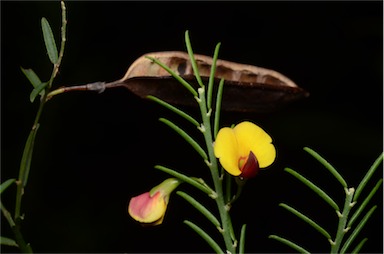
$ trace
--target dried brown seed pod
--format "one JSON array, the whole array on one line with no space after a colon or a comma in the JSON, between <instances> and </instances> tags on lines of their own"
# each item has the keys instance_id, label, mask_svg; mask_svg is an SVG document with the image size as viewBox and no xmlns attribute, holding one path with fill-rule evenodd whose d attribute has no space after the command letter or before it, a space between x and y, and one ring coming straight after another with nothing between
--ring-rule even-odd
<instances>
[{"instance_id":1,"label":"dried brown seed pod","mask_svg":"<svg viewBox=\"0 0 384 254\"><path fill-rule=\"evenodd\" d=\"M218 59L216 64L215 83L216 88L220 79L224 77L225 81L223 95L222 109L228 111L236 111L267 112L272 111L288 103L309 96L308 92L299 87L291 80L285 76L275 71L259 67L222 60ZM166 65L192 85L198 87L197 83L188 54L184 52L172 51L167 52L160 52L148 53L140 57L131 65L123 78L119 81L119 85L123 85L133 92L141 97L145 97L150 94L173 104L188 105L196 105L195 100L184 87L175 80L168 72L158 65L145 57L148 56L155 58ZM213 59L207 56L195 54L194 56L197 63L200 75L207 85Z\"/></svg>"},{"instance_id":2,"label":"dried brown seed pod","mask_svg":"<svg viewBox=\"0 0 384 254\"><path fill-rule=\"evenodd\" d=\"M285 76L273 70L254 66L227 61L218 59L216 63L216 69L214 87L214 93L217 89L220 79L224 78L225 82L223 91L222 110L226 111L249 112L254 112L263 113L273 111L291 102L308 96L310 93L299 87L291 80ZM68 87L64 87L52 92L49 97L64 92L78 90L93 90L101 92L106 88L119 87L125 87L132 92L140 97L145 98L149 95L157 97L169 103L178 105L193 106L197 105L195 100L188 90L182 85L164 69L146 57L148 56L157 59L179 75L195 88L199 87L193 72L192 66L188 54L184 52L172 51L160 52L148 53L140 57L134 61L122 79L110 83L98 82L81 86ZM205 84L208 84L213 59L207 56L195 54L194 56L198 67L200 76Z\"/></svg>"}]
</instances>

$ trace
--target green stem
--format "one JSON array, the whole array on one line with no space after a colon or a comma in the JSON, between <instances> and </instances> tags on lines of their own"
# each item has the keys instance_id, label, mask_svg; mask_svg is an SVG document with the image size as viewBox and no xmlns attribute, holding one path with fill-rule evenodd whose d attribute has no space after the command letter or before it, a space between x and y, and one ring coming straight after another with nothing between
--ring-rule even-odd
<instances>
[{"instance_id":1,"label":"green stem","mask_svg":"<svg viewBox=\"0 0 384 254\"><path fill-rule=\"evenodd\" d=\"M334 242L331 242L331 253L338 253L339 251L340 246L344 236L349 229L350 228L346 228L349 212L350 212L353 205L352 202L351 204L353 198L354 192L354 188L345 188L346 197L344 206L343 211L342 213L337 212L339 217L339 222L335 240Z\"/></svg>"},{"instance_id":2,"label":"green stem","mask_svg":"<svg viewBox=\"0 0 384 254\"><path fill-rule=\"evenodd\" d=\"M15 237L15 241L21 252L26 253L33 253L32 249L30 245L26 243L21 233L20 229L20 225L17 225L14 220L13 220L11 215L9 212L0 201L1 210L3 214L7 220L9 224L10 225Z\"/></svg>"},{"instance_id":3,"label":"green stem","mask_svg":"<svg viewBox=\"0 0 384 254\"><path fill-rule=\"evenodd\" d=\"M54 79L58 73L59 69L64 53L66 38L66 26L67 22L66 17L66 9L65 5L63 1L61 1L62 16L61 37L61 45L58 59L56 63L54 64L51 76L48 82L48 84L41 98L39 107L36 115L34 121L31 132L35 136L38 129L39 123L45 104L47 101L47 96L52 86ZM21 234L20 225L22 220L21 211L21 207L22 197L24 193L25 184L27 183L28 174L24 175L25 174L24 170L27 165L22 165L20 168L18 181L16 181L17 187L15 208L14 215L14 221L15 225L11 226L14 232L19 247L22 252L32 252L31 247L27 244L25 242ZM31 146L27 141L25 152L29 154L29 157L26 163L30 163L32 156L33 149L34 145L32 142Z\"/></svg>"},{"instance_id":4,"label":"green stem","mask_svg":"<svg viewBox=\"0 0 384 254\"><path fill-rule=\"evenodd\" d=\"M210 119L210 115L207 111L207 107L205 95L205 89L206 88L202 87L198 89L199 96L197 100L198 101L202 117L204 129L203 133L207 148L209 161L207 161L212 177L214 184L215 191L218 197L215 199L219 212L222 224L222 233L226 247L228 253L235 253L235 247L232 241L231 235L232 229L227 208L225 204L222 185L222 181L220 180L219 171L217 160L214 154L213 146L212 133Z\"/></svg>"},{"instance_id":5,"label":"green stem","mask_svg":"<svg viewBox=\"0 0 384 254\"><path fill-rule=\"evenodd\" d=\"M347 240L345 241L344 245L341 249L339 253L342 254L344 254L349 247L355 239L359 233L365 225L370 217L371 217L377 206L375 206L371 208L363 218L355 229L351 234Z\"/></svg>"}]
</instances>

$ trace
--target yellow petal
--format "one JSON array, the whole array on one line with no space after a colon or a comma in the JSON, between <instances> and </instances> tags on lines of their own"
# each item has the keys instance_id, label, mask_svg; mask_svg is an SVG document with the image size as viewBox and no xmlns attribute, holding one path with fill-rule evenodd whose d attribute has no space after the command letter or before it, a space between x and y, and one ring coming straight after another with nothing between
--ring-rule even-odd
<instances>
[{"instance_id":1,"label":"yellow petal","mask_svg":"<svg viewBox=\"0 0 384 254\"><path fill-rule=\"evenodd\" d=\"M235 135L234 130L230 128L226 127L221 129L218 133L214 146L214 150L215 156L219 159L222 166L227 172L235 176L242 174L239 168L239 161L238 144Z\"/></svg>"},{"instance_id":2,"label":"yellow petal","mask_svg":"<svg viewBox=\"0 0 384 254\"><path fill-rule=\"evenodd\" d=\"M270 166L274 161L276 157L276 150L273 144L269 143L270 144L266 143L253 147L255 148L251 148L252 152L257 156L259 163L260 168L264 168Z\"/></svg>"},{"instance_id":3,"label":"yellow petal","mask_svg":"<svg viewBox=\"0 0 384 254\"><path fill-rule=\"evenodd\" d=\"M272 143L272 139L263 129L256 125L250 122L242 122L233 129L238 143L239 149L239 153L243 156L248 155L251 150L254 153L257 159L260 168L264 168L272 164L275 159L276 155L276 151L274 146Z\"/></svg>"}]
</instances>

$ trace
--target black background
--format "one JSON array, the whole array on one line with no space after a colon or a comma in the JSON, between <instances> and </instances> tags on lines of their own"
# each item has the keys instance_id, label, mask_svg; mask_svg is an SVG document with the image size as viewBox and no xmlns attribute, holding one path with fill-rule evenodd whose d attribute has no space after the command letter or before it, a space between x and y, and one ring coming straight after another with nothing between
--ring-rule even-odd
<instances>
[{"instance_id":1,"label":"black background","mask_svg":"<svg viewBox=\"0 0 384 254\"><path fill-rule=\"evenodd\" d=\"M171 50L185 50L184 31L189 29L194 52L211 56L217 42L222 42L220 58L269 68L283 73L312 94L309 98L292 104L278 112L262 115L246 113L223 113L221 124L225 126L251 119L272 134L279 155L273 166L248 182L243 194L233 208L233 223L238 234L243 223L248 223L246 252L291 252L289 248L268 238L268 234L276 234L289 238L313 252L329 252L327 239L277 205L283 201L307 214L334 235L337 219L335 212L305 186L282 170L290 166L321 186L342 206L344 190L320 164L301 149L307 145L324 156L340 171L350 186L356 187L365 172L381 152L383 143L382 22L383 7L381 1L349 2L271 2L67 2L67 46L56 86L82 84L97 81L111 81L121 78L131 63L138 57L147 52ZM199 133L183 120L152 102L142 100L123 89L113 89L100 94L80 92L57 96L45 106L36 143L31 172L23 203L25 218L22 230L36 252L210 252L210 248L182 222L185 218L195 222L219 238L215 231L193 208L178 196L173 194L163 225L152 228L142 228L127 215L127 205L131 197L147 191L168 176L152 168L158 163L209 180L207 168L192 148L166 126L158 122L159 117L168 117L199 138ZM40 19L44 16L49 20L58 44L60 31L60 4L56 2L1 2L1 181L17 176L22 150L38 106L29 102L30 85L20 70L20 66L34 69L43 81L48 79L52 68L46 54L40 27ZM358 238L369 237L363 252L382 252L382 187L372 202L379 207ZM2 200L9 209L13 207L15 191L11 189L6 191ZM187 186L180 186L185 190L211 205L209 199ZM11 236L8 226L2 218L2 235ZM381 166L369 186L373 186L382 173ZM197 114L197 109L185 108L192 114ZM1 251L11 251L15 249L5 248Z\"/></svg>"}]
</instances>

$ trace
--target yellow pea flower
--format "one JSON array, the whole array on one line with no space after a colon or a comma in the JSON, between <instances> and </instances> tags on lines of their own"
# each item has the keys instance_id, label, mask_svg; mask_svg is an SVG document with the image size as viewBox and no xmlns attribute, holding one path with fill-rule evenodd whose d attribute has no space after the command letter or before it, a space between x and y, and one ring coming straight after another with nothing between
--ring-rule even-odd
<instances>
[{"instance_id":1,"label":"yellow pea flower","mask_svg":"<svg viewBox=\"0 0 384 254\"><path fill-rule=\"evenodd\" d=\"M214 151L215 155L219 160L222 166L229 174L246 178L254 177L260 169L267 167L273 163L276 157L276 150L272 142L272 138L260 127L250 122L245 121L245 122L240 123L233 128L226 127L221 129L218 133L214 145Z\"/></svg>"},{"instance_id":2,"label":"yellow pea flower","mask_svg":"<svg viewBox=\"0 0 384 254\"><path fill-rule=\"evenodd\" d=\"M149 191L135 197L131 198L128 207L128 212L131 217L144 225L158 225L162 223L165 215L171 192L182 182L175 178L169 178Z\"/></svg>"}]
</instances>

